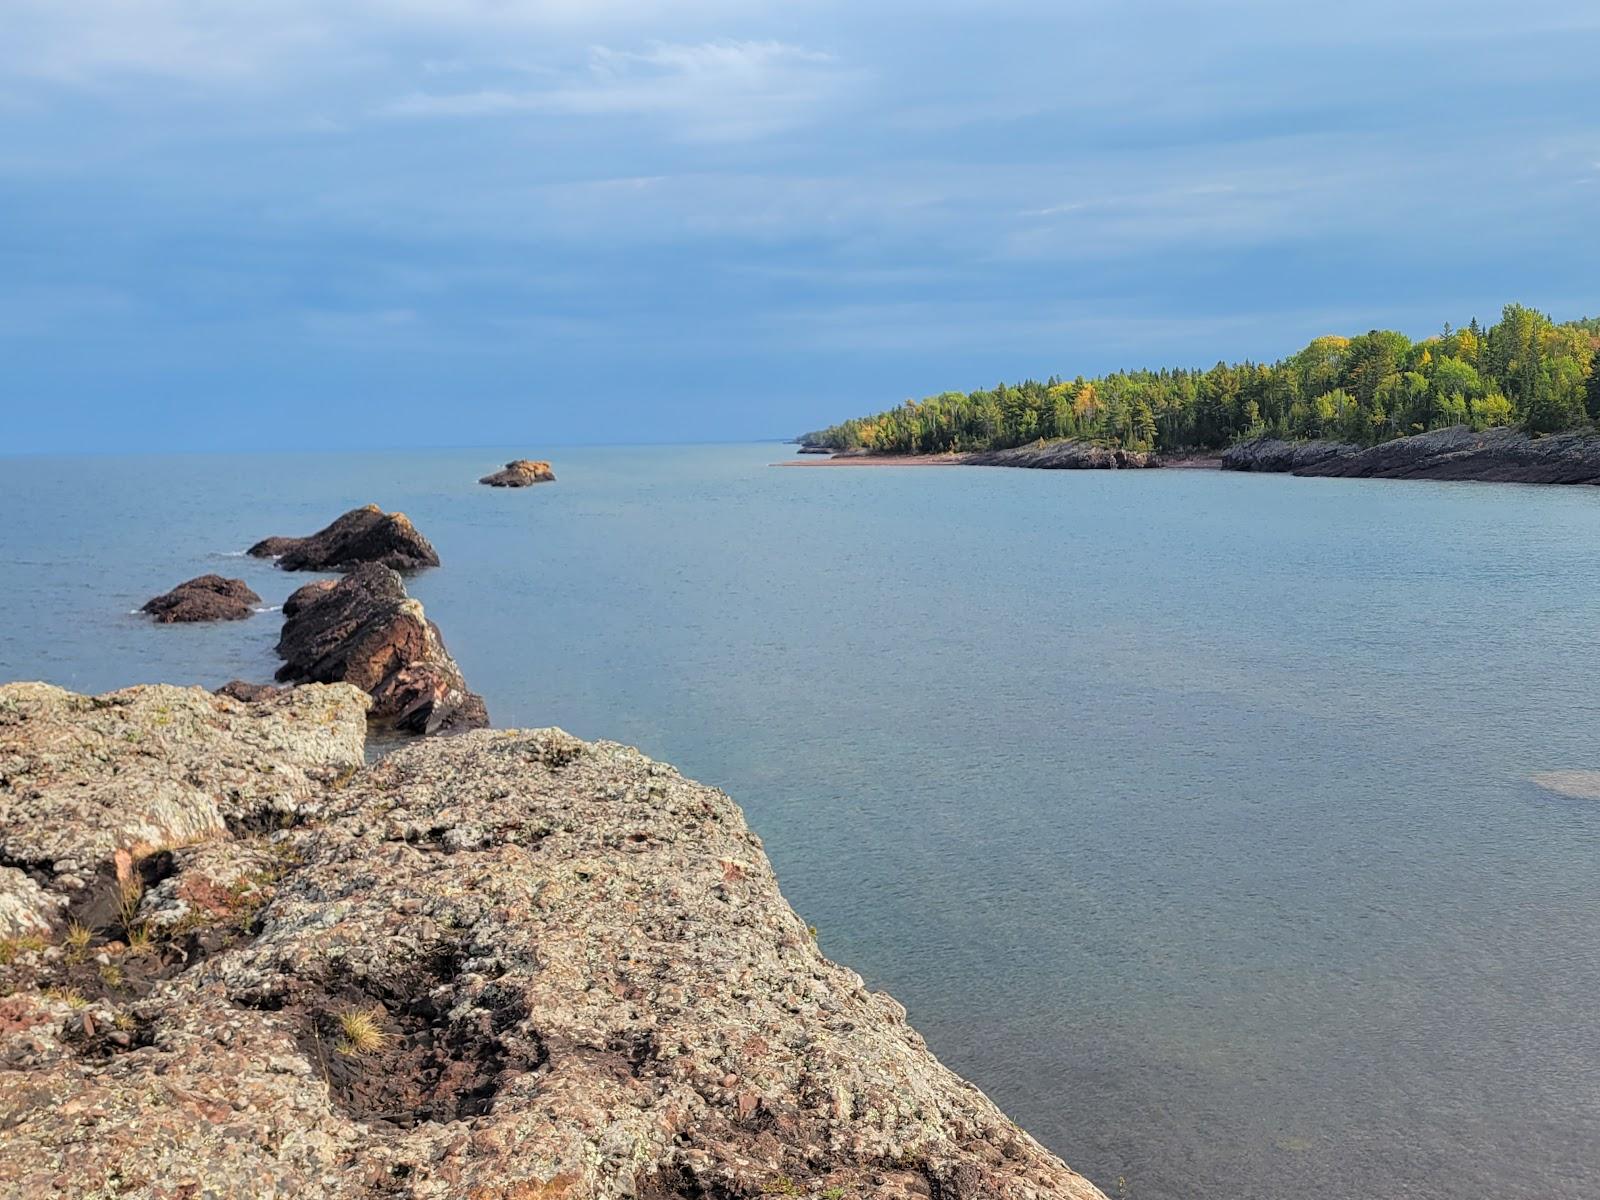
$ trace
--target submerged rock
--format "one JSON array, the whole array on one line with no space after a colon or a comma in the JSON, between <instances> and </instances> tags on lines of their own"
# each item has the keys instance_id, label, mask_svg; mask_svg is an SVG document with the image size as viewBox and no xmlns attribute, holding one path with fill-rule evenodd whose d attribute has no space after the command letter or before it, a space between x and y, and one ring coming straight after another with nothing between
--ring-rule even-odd
<instances>
[{"instance_id":1,"label":"submerged rock","mask_svg":"<svg viewBox=\"0 0 1600 1200\"><path fill-rule=\"evenodd\" d=\"M1600 771L1585 769L1566 769L1538 773L1530 777L1532 783L1548 791L1571 798L1586 800L1600 800Z\"/></svg>"},{"instance_id":2,"label":"submerged rock","mask_svg":"<svg viewBox=\"0 0 1600 1200\"><path fill-rule=\"evenodd\" d=\"M267 537L249 549L250 556L274 558L283 570L346 571L364 563L377 563L399 571L411 571L440 564L436 551L403 513L385 513L374 504L345 513L326 528L306 537Z\"/></svg>"},{"instance_id":3,"label":"submerged rock","mask_svg":"<svg viewBox=\"0 0 1600 1200\"><path fill-rule=\"evenodd\" d=\"M1154 454L1097 446L1073 440L1053 440L1006 449L967 454L962 461L967 465L999 466L1044 469L1131 469L1160 467L1160 461Z\"/></svg>"},{"instance_id":4,"label":"submerged rock","mask_svg":"<svg viewBox=\"0 0 1600 1200\"><path fill-rule=\"evenodd\" d=\"M762 846L731 799L629 749L545 730L479 733L409 746L377 764L325 782L317 799L319 821L260 839L226 831L168 856L165 875L137 902L157 941L144 953L93 944L119 972L143 961L169 963L137 999L114 987L62 990L61 979L99 978L61 955L20 954L0 968L0 1193L50 1200L111 1193L133 1179L149 1195L289 1195L326 1200L401 1195L447 1200L657 1200L775 1196L972 1200L1100 1200L1100 1193L933 1058L897 1003L822 955L811 932L783 899ZM110 716L87 698L53 694L46 723L8 728L7 753L52 767L7 788L45 787L59 807L30 803L45 838L80 819L73 792L117 789L117 767L88 753L56 759L82 719L91 745L102 746ZM194 690L181 710L219 714L218 728L155 726L150 706L124 712L120 728L163 743L174 763L251 758L263 743L305 748L327 727L261 706L234 706ZM168 946L216 947L166 959Z\"/></svg>"},{"instance_id":5,"label":"submerged rock","mask_svg":"<svg viewBox=\"0 0 1600 1200\"><path fill-rule=\"evenodd\" d=\"M141 611L154 617L158 623L196 622L243 619L252 615L262 599L241 580L226 578L216 574L206 574L180 584L169 592L151 599L142 606Z\"/></svg>"},{"instance_id":6,"label":"submerged rock","mask_svg":"<svg viewBox=\"0 0 1600 1200\"><path fill-rule=\"evenodd\" d=\"M398 573L384 565L364 564L339 581L318 581L296 590L284 604L285 623L276 649L285 662L276 674L280 682L350 683L372 697L372 717L405 732L423 734L455 732L489 723L482 698L469 691L436 626L426 618L421 602L408 597Z\"/></svg>"},{"instance_id":7,"label":"submerged rock","mask_svg":"<svg viewBox=\"0 0 1600 1200\"><path fill-rule=\"evenodd\" d=\"M525 487L536 483L554 481L555 477L551 464L547 461L523 460L514 460L507 463L504 469L479 479L479 483L496 487Z\"/></svg>"},{"instance_id":8,"label":"submerged rock","mask_svg":"<svg viewBox=\"0 0 1600 1200\"><path fill-rule=\"evenodd\" d=\"M1264 438L1235 445L1224 453L1221 466L1227 470L1292 473L1303 476L1574 484L1600 484L1600 436L1584 432L1534 437L1519 429L1501 428L1477 431L1463 425L1384 442L1367 448L1331 441L1288 442Z\"/></svg>"}]
</instances>

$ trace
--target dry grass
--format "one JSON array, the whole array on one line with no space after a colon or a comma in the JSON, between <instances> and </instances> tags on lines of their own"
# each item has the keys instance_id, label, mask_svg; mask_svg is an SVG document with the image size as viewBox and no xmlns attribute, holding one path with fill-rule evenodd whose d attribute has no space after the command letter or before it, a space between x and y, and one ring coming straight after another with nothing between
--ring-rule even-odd
<instances>
[{"instance_id":1,"label":"dry grass","mask_svg":"<svg viewBox=\"0 0 1600 1200\"><path fill-rule=\"evenodd\" d=\"M82 962L86 956L93 938L93 931L79 921L72 921L69 926L63 942L69 962L74 963Z\"/></svg>"},{"instance_id":2,"label":"dry grass","mask_svg":"<svg viewBox=\"0 0 1600 1200\"><path fill-rule=\"evenodd\" d=\"M391 1036L384 1027L383 1023L386 1013L380 1005L361 1007L351 1006L340 1011L336 1016L336 1024L341 1035L335 1045L335 1050L347 1056L358 1056L374 1053L383 1049L391 1041Z\"/></svg>"}]
</instances>

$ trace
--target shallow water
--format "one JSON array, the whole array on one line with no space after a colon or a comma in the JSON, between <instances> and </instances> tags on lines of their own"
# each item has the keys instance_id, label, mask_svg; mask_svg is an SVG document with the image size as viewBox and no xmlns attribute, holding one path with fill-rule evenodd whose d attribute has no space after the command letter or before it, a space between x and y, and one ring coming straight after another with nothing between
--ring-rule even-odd
<instances>
[{"instance_id":1,"label":"shallow water","mask_svg":"<svg viewBox=\"0 0 1600 1200\"><path fill-rule=\"evenodd\" d=\"M1135 1200L1386 1196L1547 1200L1600 1195L1600 802L1540 790L1534 773L1600 768L1597 704L1600 490L1252 477L1201 471L1056 473L991 469L771 469L782 446L570 449L554 455L560 483L524 491L487 490L473 481L510 453L0 460L0 678L42 678L85 691L153 680L206 683L271 676L277 615L209 627L153 626L129 609L208 569L242 576L273 606L305 579L229 554L270 533L302 533L367 500L407 511L438 546L444 565L411 581L498 724L545 724L633 743L734 794L764 837L792 903L820 928L823 948L902 999L934 1048L1083 1173Z\"/></svg>"}]
</instances>

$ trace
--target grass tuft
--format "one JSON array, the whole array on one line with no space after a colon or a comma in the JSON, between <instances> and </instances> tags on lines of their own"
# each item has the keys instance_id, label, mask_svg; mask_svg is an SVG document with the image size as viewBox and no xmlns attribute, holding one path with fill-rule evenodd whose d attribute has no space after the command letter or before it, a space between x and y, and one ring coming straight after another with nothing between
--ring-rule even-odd
<instances>
[{"instance_id":1,"label":"grass tuft","mask_svg":"<svg viewBox=\"0 0 1600 1200\"><path fill-rule=\"evenodd\" d=\"M79 921L71 921L63 942L69 962L75 963L82 962L85 957L93 939L93 931Z\"/></svg>"},{"instance_id":2,"label":"grass tuft","mask_svg":"<svg viewBox=\"0 0 1600 1200\"><path fill-rule=\"evenodd\" d=\"M391 1036L383 1026L385 1011L380 1005L362 1007L350 1006L340 1011L336 1016L336 1023L341 1035L335 1045L336 1051L347 1056L359 1056L374 1053L383 1049L391 1041Z\"/></svg>"}]
</instances>

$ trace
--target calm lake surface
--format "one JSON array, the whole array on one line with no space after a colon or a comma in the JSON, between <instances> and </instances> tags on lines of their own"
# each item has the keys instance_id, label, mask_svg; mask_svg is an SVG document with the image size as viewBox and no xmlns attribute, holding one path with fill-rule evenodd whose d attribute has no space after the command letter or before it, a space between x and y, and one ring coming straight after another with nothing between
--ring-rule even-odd
<instances>
[{"instance_id":1,"label":"calm lake surface","mask_svg":"<svg viewBox=\"0 0 1600 1200\"><path fill-rule=\"evenodd\" d=\"M1600 765L1600 489L1314 480L1195 471L1057 472L993 469L773 469L788 447L583 448L552 452L560 483L518 493L474 483L511 452L0 460L0 679L41 678L87 692L154 680L206 684L271 677L278 615L210 627L156 627L128 610L204 570L240 575L274 605L305 579L231 553L270 533L303 534L368 500L411 514L445 564L411 581L498 725L546 725L631 743L733 793L765 840L791 902L820 929L823 948L902 1000L936 1051L1111 1195L1124 1176L1129 1200L1409 1197L1549 1200L1600 1196L1600 803L1546 794L1528 780L1535 772Z\"/></svg>"}]
</instances>

